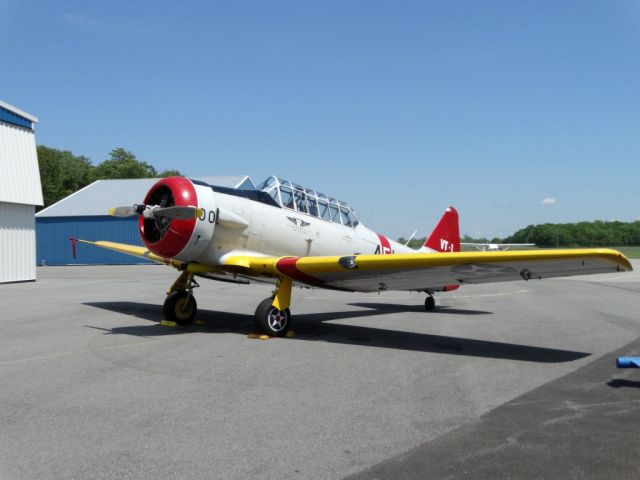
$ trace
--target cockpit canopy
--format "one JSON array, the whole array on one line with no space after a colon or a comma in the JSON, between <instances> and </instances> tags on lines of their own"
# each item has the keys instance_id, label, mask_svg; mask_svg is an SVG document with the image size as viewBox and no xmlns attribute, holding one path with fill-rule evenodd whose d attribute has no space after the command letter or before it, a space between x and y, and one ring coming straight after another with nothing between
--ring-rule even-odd
<instances>
[{"instance_id":1,"label":"cockpit canopy","mask_svg":"<svg viewBox=\"0 0 640 480\"><path fill-rule=\"evenodd\" d=\"M327 221L352 227L356 227L359 223L356 213L346 202L340 201L326 196L326 195L279 178L274 176L270 176L260 185L256 189L267 193L281 206L295 211L313 216Z\"/></svg>"}]
</instances>

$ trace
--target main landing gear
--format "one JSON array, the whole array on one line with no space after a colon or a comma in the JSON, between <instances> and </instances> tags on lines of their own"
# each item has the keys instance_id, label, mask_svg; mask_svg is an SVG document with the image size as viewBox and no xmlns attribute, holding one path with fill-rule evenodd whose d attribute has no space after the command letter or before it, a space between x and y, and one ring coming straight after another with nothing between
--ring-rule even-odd
<instances>
[{"instance_id":1,"label":"main landing gear","mask_svg":"<svg viewBox=\"0 0 640 480\"><path fill-rule=\"evenodd\" d=\"M184 271L178 278L169 290L168 294L163 306L163 312L166 319L177 323L183 325L192 323L197 312L197 303L193 294L193 289L199 286L193 277L193 273Z\"/></svg>"},{"instance_id":2,"label":"main landing gear","mask_svg":"<svg viewBox=\"0 0 640 480\"><path fill-rule=\"evenodd\" d=\"M256 309L254 319L257 326L269 336L278 337L285 336L291 327L291 313L289 309L291 298L292 280L283 276L279 282L273 295L260 303ZM197 312L197 303L193 295L193 289L199 287L198 283L195 281L193 273L185 271L178 278L169 290L163 306L163 312L166 319L183 325L192 323Z\"/></svg>"},{"instance_id":3,"label":"main landing gear","mask_svg":"<svg viewBox=\"0 0 640 480\"><path fill-rule=\"evenodd\" d=\"M264 331L267 335L277 337L285 336L289 330L291 325L291 314L289 307L291 298L292 280L283 276L280 280L272 297L268 297L259 304L255 312L254 318L256 325Z\"/></svg>"},{"instance_id":4,"label":"main landing gear","mask_svg":"<svg viewBox=\"0 0 640 480\"><path fill-rule=\"evenodd\" d=\"M273 295L260 302L255 311L254 320L257 327L263 330L265 334L275 337L284 337L291 327L292 317L289 307L291 301L292 279L283 276L279 281ZM192 323L197 312L197 304L193 294L193 289L199 287L198 283L195 281L193 273L185 271L178 278L169 290L168 295L163 306L163 312L166 319L183 325ZM432 312L435 308L435 300L431 292L426 291L427 295L425 302L425 310Z\"/></svg>"}]
</instances>

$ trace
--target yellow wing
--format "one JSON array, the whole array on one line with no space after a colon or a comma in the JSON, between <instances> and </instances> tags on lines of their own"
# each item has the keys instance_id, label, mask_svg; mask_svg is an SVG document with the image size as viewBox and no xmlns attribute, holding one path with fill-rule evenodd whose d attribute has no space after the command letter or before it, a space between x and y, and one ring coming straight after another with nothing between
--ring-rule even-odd
<instances>
[{"instance_id":1,"label":"yellow wing","mask_svg":"<svg viewBox=\"0 0 640 480\"><path fill-rule=\"evenodd\" d=\"M562 249L555 250L396 254L386 255L365 255L314 257L271 257L235 256L227 259L223 268L250 275L285 276L301 283L328 288L352 291L409 290L441 290L445 286L507 281L522 279L546 278L633 270L627 257L616 251L609 249Z\"/></svg>"},{"instance_id":2,"label":"yellow wing","mask_svg":"<svg viewBox=\"0 0 640 480\"><path fill-rule=\"evenodd\" d=\"M141 246L120 243L108 241L92 241L80 239L74 239L75 241L111 250L163 264L171 266L181 270L186 270L198 274L213 272L224 274L224 267L195 263L187 263L177 260L160 256ZM230 270L236 271L232 266Z\"/></svg>"},{"instance_id":3,"label":"yellow wing","mask_svg":"<svg viewBox=\"0 0 640 480\"><path fill-rule=\"evenodd\" d=\"M177 268L181 268L183 262L173 260L159 256L153 253L146 248L141 246L132 245L115 242L105 241L92 241L77 239L78 242L92 245L129 255L134 256L159 263L174 266Z\"/></svg>"},{"instance_id":4,"label":"yellow wing","mask_svg":"<svg viewBox=\"0 0 640 480\"><path fill-rule=\"evenodd\" d=\"M622 253L609 249L573 249L482 252L429 253L373 255L286 257L264 257L237 255L227 258L223 265L208 265L183 262L158 256L144 247L113 242L77 240L81 242L112 250L198 273L215 272L221 273L225 272L250 276L287 277L304 284L327 288L352 291L409 290L442 290L445 286L558 277L633 270L631 264Z\"/></svg>"}]
</instances>

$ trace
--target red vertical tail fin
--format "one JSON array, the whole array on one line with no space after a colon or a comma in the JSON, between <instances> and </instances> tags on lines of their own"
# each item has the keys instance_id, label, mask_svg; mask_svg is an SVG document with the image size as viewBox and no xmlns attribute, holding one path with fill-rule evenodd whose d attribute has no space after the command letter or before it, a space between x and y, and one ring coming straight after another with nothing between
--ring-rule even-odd
<instances>
[{"instance_id":1,"label":"red vertical tail fin","mask_svg":"<svg viewBox=\"0 0 640 480\"><path fill-rule=\"evenodd\" d=\"M424 245L426 247L439 252L460 252L459 221L458 214L455 208L448 207L433 231L426 241Z\"/></svg>"}]
</instances>

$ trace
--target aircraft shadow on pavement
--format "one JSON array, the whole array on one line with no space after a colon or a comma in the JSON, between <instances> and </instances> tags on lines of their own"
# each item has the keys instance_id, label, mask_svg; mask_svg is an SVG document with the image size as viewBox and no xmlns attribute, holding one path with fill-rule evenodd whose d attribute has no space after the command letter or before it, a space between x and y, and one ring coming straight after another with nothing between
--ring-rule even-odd
<instances>
[{"instance_id":1,"label":"aircraft shadow on pavement","mask_svg":"<svg viewBox=\"0 0 640 480\"><path fill-rule=\"evenodd\" d=\"M426 312L423 305L411 305L382 303L366 302L354 302L349 304L349 305L381 311L385 313L402 312L419 312L430 315L437 314L477 315L491 315L493 312L478 310L451 308L453 307L439 305L432 311Z\"/></svg>"},{"instance_id":2,"label":"aircraft shadow on pavement","mask_svg":"<svg viewBox=\"0 0 640 480\"><path fill-rule=\"evenodd\" d=\"M636 381L624 379L616 378L617 379L613 379L607 383L608 386L614 388L619 388L623 387L632 388L640 388L640 381Z\"/></svg>"},{"instance_id":3,"label":"aircraft shadow on pavement","mask_svg":"<svg viewBox=\"0 0 640 480\"><path fill-rule=\"evenodd\" d=\"M381 309L317 313L295 315L294 323L295 337L284 340L313 341L433 353L545 363L559 363L573 361L591 355L589 353L500 342L374 328L365 326L330 323L330 321L389 314L390 310ZM198 331L210 333L236 333L244 335L257 331L252 315L200 309L197 318L203 322L202 326L193 325L174 328L161 327L162 309L159 305L124 301L122 302L89 302L85 305L136 317L154 322L150 325L133 325L108 329L87 325L87 327L102 330L109 334L122 334L149 337L190 333Z\"/></svg>"},{"instance_id":4,"label":"aircraft shadow on pavement","mask_svg":"<svg viewBox=\"0 0 640 480\"><path fill-rule=\"evenodd\" d=\"M128 315L153 322L149 325L133 325L108 329L89 325L85 327L101 330L111 334L122 334L149 337L190 333L195 331L218 332L236 332L245 334L255 330L252 316L226 312L219 312L199 309L197 318L205 323L202 325L195 325L181 326L177 328L167 328L159 323L164 318L162 306L156 304L152 304L124 301L116 302L86 302L85 305L121 314Z\"/></svg>"}]
</instances>

